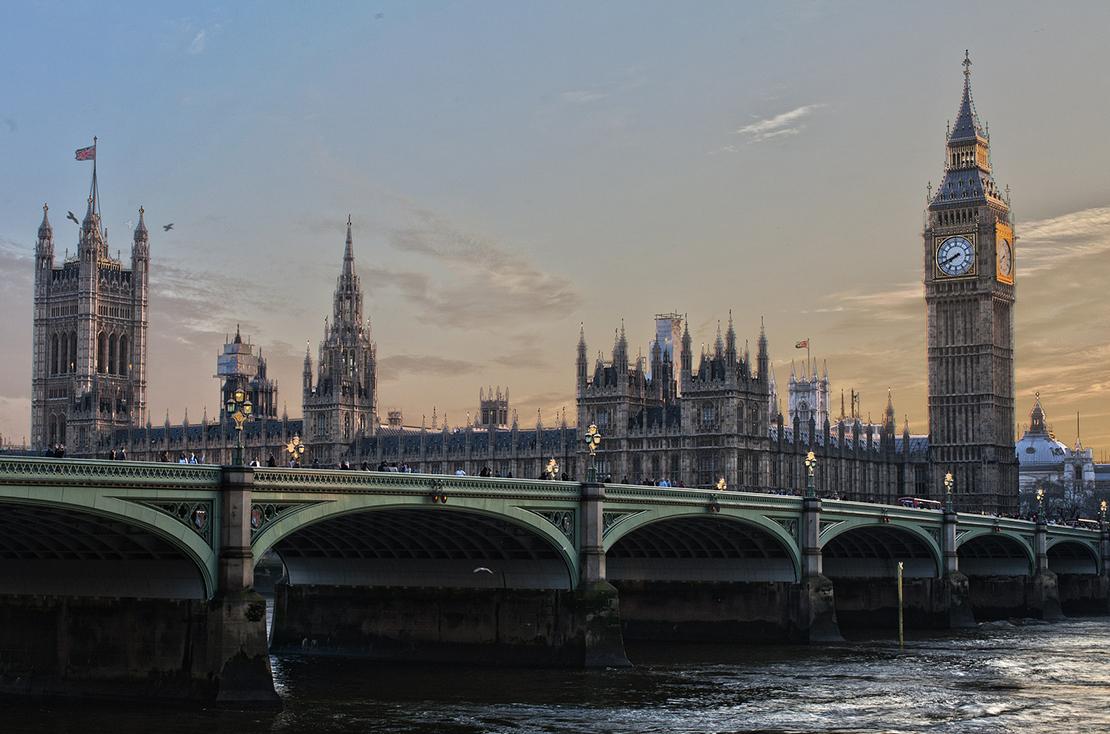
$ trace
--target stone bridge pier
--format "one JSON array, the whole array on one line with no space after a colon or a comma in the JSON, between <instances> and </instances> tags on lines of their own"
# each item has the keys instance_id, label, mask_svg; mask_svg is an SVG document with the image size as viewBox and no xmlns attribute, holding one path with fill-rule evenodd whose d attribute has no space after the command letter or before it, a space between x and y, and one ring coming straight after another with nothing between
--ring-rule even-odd
<instances>
[{"instance_id":1,"label":"stone bridge pier","mask_svg":"<svg viewBox=\"0 0 1110 734\"><path fill-rule=\"evenodd\" d=\"M111 497L126 492L109 478L104 487L33 487L18 493L18 502L0 501L0 694L100 699L201 701L233 707L280 707L272 679L267 649L264 600L252 590L254 565L250 543L250 469L208 468L191 473L218 490L193 494L187 502L165 501L164 493L148 485L135 503Z\"/></svg>"}]
</instances>

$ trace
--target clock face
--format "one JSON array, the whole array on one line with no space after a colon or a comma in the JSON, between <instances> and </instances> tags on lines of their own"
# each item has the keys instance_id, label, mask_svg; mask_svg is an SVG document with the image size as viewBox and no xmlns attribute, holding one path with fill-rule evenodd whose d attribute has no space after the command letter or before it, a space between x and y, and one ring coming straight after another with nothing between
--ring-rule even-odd
<instances>
[{"instance_id":1,"label":"clock face","mask_svg":"<svg viewBox=\"0 0 1110 734\"><path fill-rule=\"evenodd\" d=\"M999 273L1004 276L1010 276L1013 272L1013 256L1012 245L1008 239L1003 238L999 241L998 264Z\"/></svg>"},{"instance_id":2,"label":"clock face","mask_svg":"<svg viewBox=\"0 0 1110 734\"><path fill-rule=\"evenodd\" d=\"M953 236L944 240L937 249L936 260L937 266L942 273L951 277L966 275L971 271L974 265L974 248L972 244L965 236Z\"/></svg>"}]
</instances>

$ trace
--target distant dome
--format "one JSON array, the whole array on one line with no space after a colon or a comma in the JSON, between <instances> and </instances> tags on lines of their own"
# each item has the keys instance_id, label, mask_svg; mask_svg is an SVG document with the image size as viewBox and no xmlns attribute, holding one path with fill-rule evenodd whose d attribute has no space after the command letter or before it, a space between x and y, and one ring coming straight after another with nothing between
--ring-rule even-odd
<instances>
[{"instance_id":1,"label":"distant dome","mask_svg":"<svg viewBox=\"0 0 1110 734\"><path fill-rule=\"evenodd\" d=\"M1055 440L1046 434L1040 435L1032 435L1028 431L1015 445L1016 456L1021 466L1040 464L1060 463L1067 457L1067 447L1062 443Z\"/></svg>"},{"instance_id":2,"label":"distant dome","mask_svg":"<svg viewBox=\"0 0 1110 734\"><path fill-rule=\"evenodd\" d=\"M1030 427L1015 445L1015 453L1020 465L1024 466L1040 464L1059 464L1066 458L1068 451L1066 445L1056 440L1048 431L1045 414L1040 402L1038 392L1030 416Z\"/></svg>"}]
</instances>

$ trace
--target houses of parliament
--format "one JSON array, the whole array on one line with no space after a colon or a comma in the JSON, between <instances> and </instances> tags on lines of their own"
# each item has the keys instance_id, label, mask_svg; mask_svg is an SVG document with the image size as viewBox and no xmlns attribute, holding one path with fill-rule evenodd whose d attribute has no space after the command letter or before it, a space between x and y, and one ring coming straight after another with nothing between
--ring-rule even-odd
<instances>
[{"instance_id":1,"label":"houses of parliament","mask_svg":"<svg viewBox=\"0 0 1110 734\"><path fill-rule=\"evenodd\" d=\"M899 431L891 398L879 424L861 421L858 415L829 416L829 376L810 361L790 377L787 415L781 414L766 332L760 329L753 353L739 342L731 316L711 347L695 355L686 319L677 313L658 316L647 359L633 359L622 325L607 353L592 357L582 328L574 362L577 426L597 425L604 438L595 459L599 477L634 483L666 479L673 484L761 491L794 491L805 484L804 458L810 450L818 456L817 487L824 496L887 502L906 495L942 499L944 474L954 474L958 510L1013 513L1017 508L1018 466L1014 453L1013 311L1015 295L1014 238L1008 199L994 183L988 134L971 100L970 61L965 58L963 88L956 117L947 134L943 179L930 196L920 250L927 314L928 436L911 436L907 422ZM195 455L210 463L230 463L237 437L227 412L196 422L154 425L146 409L148 287L151 243L141 209L132 240L130 264L110 257L93 168L93 180L75 257L56 263L53 231L45 206L35 254L32 404L32 445L39 451L64 443L68 455L104 457L112 453L134 460L163 460ZM587 461L577 428L566 423L522 425L510 408L507 391L481 391L476 419L457 429L439 424L408 426L399 414L379 415L376 346L370 337L349 217L332 307L315 355L305 350L302 389L303 419L278 414L276 387L266 374L266 361L238 332L225 344L217 366L223 401L238 388L249 393L256 415L242 430L246 459L285 464L285 445L297 435L307 447L305 462L323 467L395 464L421 472L540 476L552 458L569 478L584 479Z\"/></svg>"}]
</instances>

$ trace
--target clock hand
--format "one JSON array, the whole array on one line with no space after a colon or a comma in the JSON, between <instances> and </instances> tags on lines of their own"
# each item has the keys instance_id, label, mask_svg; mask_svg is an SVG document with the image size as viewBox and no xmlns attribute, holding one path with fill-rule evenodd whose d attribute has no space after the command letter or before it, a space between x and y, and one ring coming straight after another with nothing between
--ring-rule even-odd
<instances>
[{"instance_id":1,"label":"clock hand","mask_svg":"<svg viewBox=\"0 0 1110 734\"><path fill-rule=\"evenodd\" d=\"M946 265L952 262L958 258L962 257L962 253L958 252L948 258L944 261L943 261L942 265Z\"/></svg>"}]
</instances>

